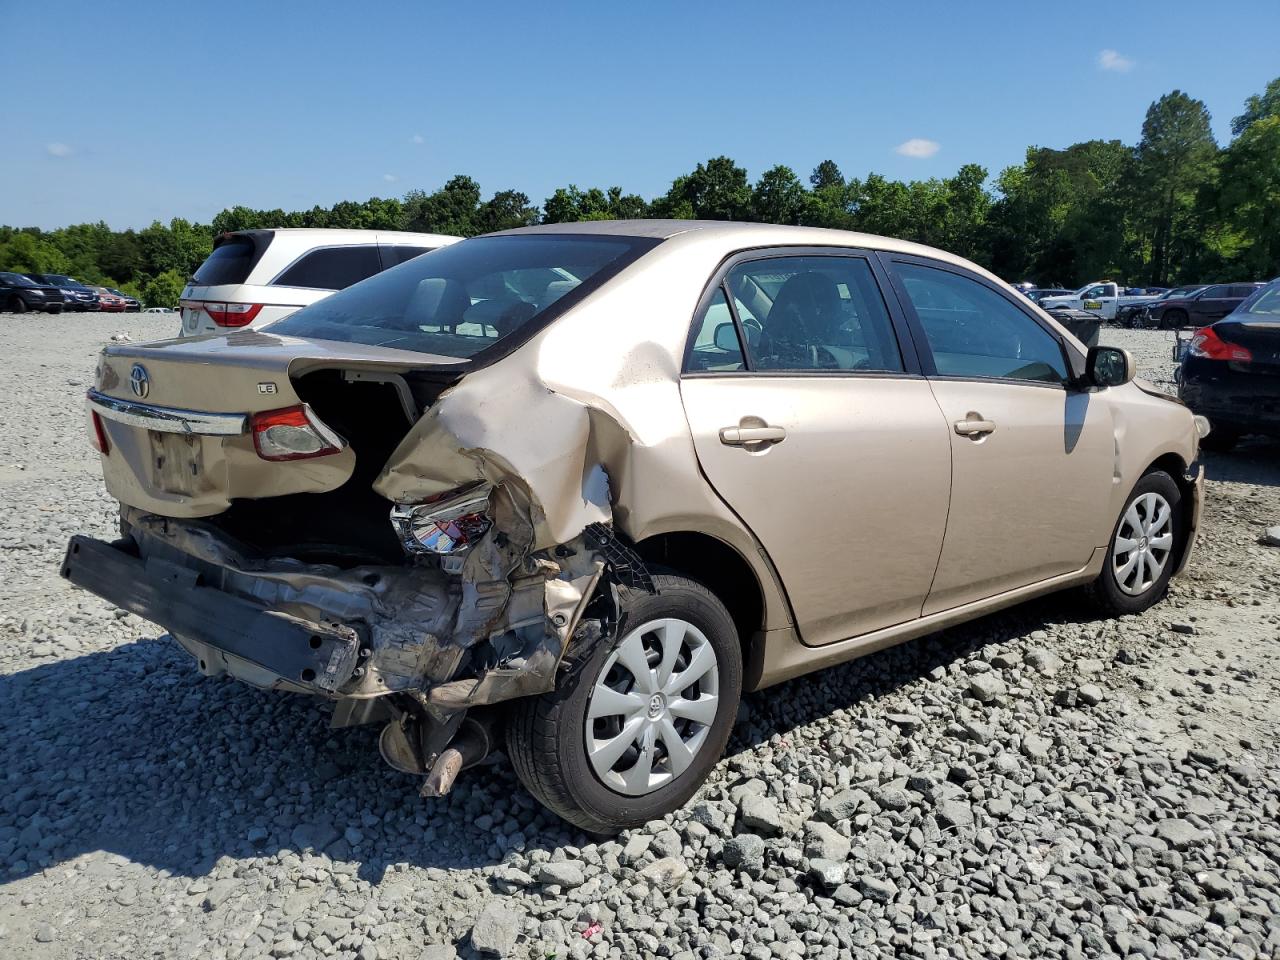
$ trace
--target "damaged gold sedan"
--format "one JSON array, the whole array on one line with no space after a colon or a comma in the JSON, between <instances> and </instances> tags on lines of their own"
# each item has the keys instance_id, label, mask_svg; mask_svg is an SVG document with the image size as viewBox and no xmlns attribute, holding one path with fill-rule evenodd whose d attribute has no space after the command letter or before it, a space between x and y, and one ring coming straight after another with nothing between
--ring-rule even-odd
<instances>
[{"instance_id":1,"label":"damaged gold sedan","mask_svg":"<svg viewBox=\"0 0 1280 960\"><path fill-rule=\"evenodd\" d=\"M120 541L72 538L62 571L70 581L166 628L205 673L332 699L335 725L382 722L382 756L438 796L505 735L505 748L528 790L560 816L602 833L646 822L686 802L723 753L742 694L1056 589L1083 584L1106 613L1135 612L1157 601L1190 554L1201 503L1197 423L1184 407L1133 379L1132 360L1121 350L1084 347L1045 313L975 266L936 250L882 238L809 228L638 220L540 227L466 240L398 266L259 330L104 349L86 408L109 492L122 503Z\"/></svg>"}]
</instances>

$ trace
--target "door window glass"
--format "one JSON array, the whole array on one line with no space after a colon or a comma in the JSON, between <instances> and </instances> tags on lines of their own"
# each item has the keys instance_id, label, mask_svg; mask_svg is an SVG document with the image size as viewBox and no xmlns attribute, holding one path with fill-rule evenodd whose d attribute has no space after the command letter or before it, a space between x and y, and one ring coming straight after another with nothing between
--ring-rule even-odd
<instances>
[{"instance_id":1,"label":"door window glass","mask_svg":"<svg viewBox=\"0 0 1280 960\"><path fill-rule=\"evenodd\" d=\"M688 367L692 371L732 372L744 369L743 356L738 335L723 289L718 288L695 331Z\"/></svg>"},{"instance_id":2,"label":"door window glass","mask_svg":"<svg viewBox=\"0 0 1280 960\"><path fill-rule=\"evenodd\" d=\"M903 371L903 362L884 301L869 264L861 257L799 256L747 261L733 268L726 279L747 336L750 369L760 371Z\"/></svg>"},{"instance_id":3,"label":"door window glass","mask_svg":"<svg viewBox=\"0 0 1280 960\"><path fill-rule=\"evenodd\" d=\"M1202 295L1201 299L1214 299L1223 298L1229 296L1229 287L1225 285L1212 285L1205 289Z\"/></svg>"},{"instance_id":4,"label":"door window glass","mask_svg":"<svg viewBox=\"0 0 1280 960\"><path fill-rule=\"evenodd\" d=\"M1064 357L1058 341L1026 314L995 291L967 277L939 269L901 262L896 267L923 327L939 376L994 378L1063 383L1069 378Z\"/></svg>"},{"instance_id":5,"label":"door window glass","mask_svg":"<svg viewBox=\"0 0 1280 960\"><path fill-rule=\"evenodd\" d=\"M344 289L381 271L381 264L376 245L361 245L317 249L305 255L274 280L272 285L281 286L333 290Z\"/></svg>"}]
</instances>

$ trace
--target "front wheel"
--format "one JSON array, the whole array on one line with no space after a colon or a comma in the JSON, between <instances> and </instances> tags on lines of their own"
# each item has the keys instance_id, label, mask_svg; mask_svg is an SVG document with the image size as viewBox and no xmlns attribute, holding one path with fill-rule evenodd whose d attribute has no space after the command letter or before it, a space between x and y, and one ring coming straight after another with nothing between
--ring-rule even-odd
<instances>
[{"instance_id":1,"label":"front wheel","mask_svg":"<svg viewBox=\"0 0 1280 960\"><path fill-rule=\"evenodd\" d=\"M1134 487L1114 528L1102 571L1087 589L1093 602L1105 615L1114 616L1140 613L1158 602L1165 594L1185 538L1181 507L1181 492L1171 476L1160 470L1153 470L1142 477Z\"/></svg>"},{"instance_id":2,"label":"front wheel","mask_svg":"<svg viewBox=\"0 0 1280 960\"><path fill-rule=\"evenodd\" d=\"M10 311L14 313L23 313L27 311L27 306L24 300L19 295L14 295L11 300L10 305Z\"/></svg>"},{"instance_id":3,"label":"front wheel","mask_svg":"<svg viewBox=\"0 0 1280 960\"><path fill-rule=\"evenodd\" d=\"M681 576L655 575L656 594L620 589L621 613L614 634L569 663L554 691L516 702L508 725L507 747L515 772L533 796L564 820L595 834L611 834L661 817L686 803L721 757L736 718L742 683L741 650L732 618L717 597L700 584Z\"/></svg>"}]
</instances>

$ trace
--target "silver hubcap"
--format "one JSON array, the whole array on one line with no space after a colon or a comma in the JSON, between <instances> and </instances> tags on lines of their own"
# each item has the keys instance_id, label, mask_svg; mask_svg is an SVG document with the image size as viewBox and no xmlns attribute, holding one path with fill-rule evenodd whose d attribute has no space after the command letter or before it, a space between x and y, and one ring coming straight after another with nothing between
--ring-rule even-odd
<instances>
[{"instance_id":1,"label":"silver hubcap","mask_svg":"<svg viewBox=\"0 0 1280 960\"><path fill-rule=\"evenodd\" d=\"M626 795L641 795L657 790L685 771L705 744L718 709L718 663L713 647L704 634L688 621L669 618L650 621L627 634L605 663L594 686L588 706L585 739L586 754L595 773L605 785Z\"/></svg>"},{"instance_id":2,"label":"silver hubcap","mask_svg":"<svg viewBox=\"0 0 1280 960\"><path fill-rule=\"evenodd\" d=\"M1112 549L1112 559L1115 578L1121 590L1130 595L1139 595L1150 589L1161 576L1170 557L1173 544L1172 508L1162 496L1156 493L1147 493L1136 498L1127 509L1121 521Z\"/></svg>"}]
</instances>

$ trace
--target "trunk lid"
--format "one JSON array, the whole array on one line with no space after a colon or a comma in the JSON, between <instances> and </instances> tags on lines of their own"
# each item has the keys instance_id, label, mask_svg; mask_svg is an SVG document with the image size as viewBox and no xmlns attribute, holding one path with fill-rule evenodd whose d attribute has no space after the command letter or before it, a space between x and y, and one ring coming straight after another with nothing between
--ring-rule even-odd
<instances>
[{"instance_id":1,"label":"trunk lid","mask_svg":"<svg viewBox=\"0 0 1280 960\"><path fill-rule=\"evenodd\" d=\"M109 447L101 458L108 492L126 504L163 516L198 517L223 513L235 500L332 491L352 477L361 441L356 417L338 430L345 444L339 452L307 459L271 462L258 456L250 426L253 414L297 406L306 401L296 385L308 373L329 370L364 374L387 390L396 389L381 382L386 375L426 371L453 377L464 361L360 344L282 337L250 329L227 334L140 344L112 344L103 350L89 400L91 437L101 424Z\"/></svg>"},{"instance_id":2,"label":"trunk lid","mask_svg":"<svg viewBox=\"0 0 1280 960\"><path fill-rule=\"evenodd\" d=\"M1280 321L1256 320L1235 320L1227 319L1213 324L1213 330L1222 340L1247 348L1253 356L1250 362L1233 362L1233 368L1245 372L1275 375L1280 374Z\"/></svg>"}]
</instances>

